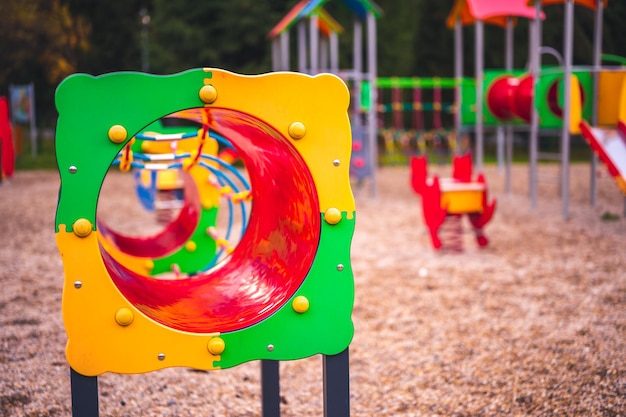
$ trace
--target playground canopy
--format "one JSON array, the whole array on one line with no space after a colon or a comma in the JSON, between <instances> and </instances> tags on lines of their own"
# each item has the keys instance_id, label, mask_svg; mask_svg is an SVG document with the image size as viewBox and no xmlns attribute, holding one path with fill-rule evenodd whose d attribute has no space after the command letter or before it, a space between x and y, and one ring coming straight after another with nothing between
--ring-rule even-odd
<instances>
[{"instance_id":1,"label":"playground canopy","mask_svg":"<svg viewBox=\"0 0 626 417\"><path fill-rule=\"evenodd\" d=\"M319 17L318 22L318 28L326 37L333 33L343 34L344 28L331 16L322 8L317 9L305 14L303 11L310 0L302 0L294 6L279 22L268 34L268 38L272 39L278 36L282 33L289 30L296 22L312 13L316 13Z\"/></svg>"},{"instance_id":2,"label":"playground canopy","mask_svg":"<svg viewBox=\"0 0 626 417\"><path fill-rule=\"evenodd\" d=\"M368 13L372 13L376 18L380 17L382 13L382 9L373 2L369 0L342 0L342 3L357 15L361 19L365 19ZM310 0L303 10L303 14L308 14L315 10L319 9L325 5L330 0Z\"/></svg>"},{"instance_id":3,"label":"playground canopy","mask_svg":"<svg viewBox=\"0 0 626 417\"><path fill-rule=\"evenodd\" d=\"M498 0L455 0L452 10L446 21L447 27L453 28L455 21L460 15L462 24L467 25L474 23L477 20L481 20L487 23L502 26L506 26L506 17L523 17L531 19L535 16L535 12L534 7L535 1L531 0L510 0L506 1ZM595 10L597 4L597 0L574 0L574 3ZM540 4L545 5L563 4L567 0L542 0ZM609 0L603 0L603 7L607 6Z\"/></svg>"},{"instance_id":4,"label":"playground canopy","mask_svg":"<svg viewBox=\"0 0 626 417\"><path fill-rule=\"evenodd\" d=\"M596 8L597 0L574 0L574 4L575 4L587 7L590 9L595 10ZM567 0L542 0L541 3L543 5L564 4ZM603 0L603 7L607 8L608 0ZM529 0L528 3L532 5L536 2Z\"/></svg>"},{"instance_id":5,"label":"playground canopy","mask_svg":"<svg viewBox=\"0 0 626 417\"><path fill-rule=\"evenodd\" d=\"M533 7L528 4L528 0L510 0L506 1L498 0L456 0L454 4L451 12L447 19L446 23L448 27L453 28L458 17L460 17L462 25L468 25L473 23L477 20L481 20L487 23L506 27L507 17L523 17L531 19L535 17L535 11Z\"/></svg>"},{"instance_id":6,"label":"playground canopy","mask_svg":"<svg viewBox=\"0 0 626 417\"><path fill-rule=\"evenodd\" d=\"M330 0L301 0L290 10L268 34L268 38L273 39L282 33L287 31L296 23L303 18L315 15L319 17L318 22L318 26L321 32L327 37L332 33L342 33L344 28L322 8ZM365 19L368 12L373 13L375 17L380 17L382 10L375 4L368 0L342 0L343 4L361 19Z\"/></svg>"}]
</instances>

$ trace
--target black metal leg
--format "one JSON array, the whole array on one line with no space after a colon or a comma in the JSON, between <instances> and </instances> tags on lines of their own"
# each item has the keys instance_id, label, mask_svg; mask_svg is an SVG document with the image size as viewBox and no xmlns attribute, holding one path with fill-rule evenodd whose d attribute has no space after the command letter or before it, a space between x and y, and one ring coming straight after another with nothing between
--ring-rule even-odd
<instances>
[{"instance_id":1,"label":"black metal leg","mask_svg":"<svg viewBox=\"0 0 626 417\"><path fill-rule=\"evenodd\" d=\"M72 404L72 417L99 417L98 385L96 376L92 377L85 376L70 368L70 369Z\"/></svg>"},{"instance_id":2,"label":"black metal leg","mask_svg":"<svg viewBox=\"0 0 626 417\"><path fill-rule=\"evenodd\" d=\"M323 360L324 407L324 417L349 417L350 413L350 398L349 375L349 351L347 347L344 351L336 355L328 356L324 355Z\"/></svg>"},{"instance_id":3,"label":"black metal leg","mask_svg":"<svg viewBox=\"0 0 626 417\"><path fill-rule=\"evenodd\" d=\"M271 360L261 360L261 367L262 401L262 417L280 417L280 393L279 370L279 361Z\"/></svg>"}]
</instances>

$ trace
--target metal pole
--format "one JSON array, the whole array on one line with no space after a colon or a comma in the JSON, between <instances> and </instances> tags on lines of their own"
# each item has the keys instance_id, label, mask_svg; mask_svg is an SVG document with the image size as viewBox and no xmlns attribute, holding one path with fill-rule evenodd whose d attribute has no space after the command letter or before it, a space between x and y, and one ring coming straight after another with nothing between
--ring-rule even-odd
<instances>
[{"instance_id":1,"label":"metal pole","mask_svg":"<svg viewBox=\"0 0 626 417\"><path fill-rule=\"evenodd\" d=\"M279 361L273 360L261 360L261 383L262 411L262 417L280 417L280 384Z\"/></svg>"},{"instance_id":2,"label":"metal pole","mask_svg":"<svg viewBox=\"0 0 626 417\"><path fill-rule=\"evenodd\" d=\"M285 31L280 34L280 46L281 50L280 55L281 59L280 60L280 71L289 71L290 67L290 53L289 48L290 40L289 31Z\"/></svg>"},{"instance_id":3,"label":"metal pole","mask_svg":"<svg viewBox=\"0 0 626 417\"><path fill-rule=\"evenodd\" d=\"M378 153L377 150L377 116L376 112L377 94L376 82L377 74L377 36L376 17L370 11L367 15L368 46L367 50L369 91L369 108L367 116L368 137L370 148L371 186L371 192L372 196L376 196L377 190L376 178Z\"/></svg>"},{"instance_id":4,"label":"metal pole","mask_svg":"<svg viewBox=\"0 0 626 417\"><path fill-rule=\"evenodd\" d=\"M598 104L599 74L601 67L602 41L603 25L603 0L596 0L596 10L595 17L594 34L593 77L592 121L592 125L597 126L598 122ZM590 205L595 208L597 201L597 178L598 160L596 155L592 151L591 160L590 191Z\"/></svg>"},{"instance_id":5,"label":"metal pole","mask_svg":"<svg viewBox=\"0 0 626 417\"><path fill-rule=\"evenodd\" d=\"M454 33L454 64L455 84L456 82L455 91L456 111L454 117L456 140L455 153L460 153L460 147L462 142L461 138L462 132L462 91L463 69L463 29L460 14L455 22Z\"/></svg>"},{"instance_id":6,"label":"metal pole","mask_svg":"<svg viewBox=\"0 0 626 417\"><path fill-rule=\"evenodd\" d=\"M332 32L330 35L330 71L336 75L339 71L339 47L338 36L336 32Z\"/></svg>"},{"instance_id":7,"label":"metal pole","mask_svg":"<svg viewBox=\"0 0 626 417\"><path fill-rule=\"evenodd\" d=\"M571 104L570 106L571 94L572 58L573 52L573 18L574 4L573 0L566 0L565 5L564 60L564 73L563 71L564 86L563 123L561 133L561 183L562 215L566 220L569 216L569 162L570 142L569 123L571 115Z\"/></svg>"},{"instance_id":8,"label":"metal pole","mask_svg":"<svg viewBox=\"0 0 626 417\"><path fill-rule=\"evenodd\" d=\"M513 149L513 127L510 123L505 126L505 191L507 194L511 192L511 172ZM505 69L508 71L512 71L514 65L513 60L513 51L514 46L513 39L513 33L514 29L512 17L507 17L505 39Z\"/></svg>"},{"instance_id":9,"label":"metal pole","mask_svg":"<svg viewBox=\"0 0 626 417\"><path fill-rule=\"evenodd\" d=\"M484 22L478 19L475 24L475 67L476 89L476 106L475 139L476 169L482 172L483 164L484 136L483 115L483 104L484 64Z\"/></svg>"},{"instance_id":10,"label":"metal pole","mask_svg":"<svg viewBox=\"0 0 626 417\"><path fill-rule=\"evenodd\" d=\"M318 73L319 69L318 60L319 62L319 48L318 17L317 15L311 15L309 23L309 31L310 39L309 37L310 47L310 74L314 75Z\"/></svg>"},{"instance_id":11,"label":"metal pole","mask_svg":"<svg viewBox=\"0 0 626 417\"><path fill-rule=\"evenodd\" d=\"M363 79L363 27L359 18L354 18L354 38L352 48L352 54L354 62L352 64L353 70L352 105L352 123L357 125L359 129L361 125L361 106L360 102L361 98L361 83Z\"/></svg>"},{"instance_id":12,"label":"metal pole","mask_svg":"<svg viewBox=\"0 0 626 417\"><path fill-rule=\"evenodd\" d=\"M505 126L499 124L496 129L496 147L497 163L498 173L505 173Z\"/></svg>"},{"instance_id":13,"label":"metal pole","mask_svg":"<svg viewBox=\"0 0 626 417\"><path fill-rule=\"evenodd\" d=\"M307 73L307 60L306 47L307 43L306 34L306 23L304 19L298 22L298 71L302 73Z\"/></svg>"},{"instance_id":14,"label":"metal pole","mask_svg":"<svg viewBox=\"0 0 626 417\"><path fill-rule=\"evenodd\" d=\"M323 381L324 403L324 417L350 417L350 398L349 375L349 351L347 347L344 351L336 355L327 356L323 355Z\"/></svg>"},{"instance_id":15,"label":"metal pole","mask_svg":"<svg viewBox=\"0 0 626 417\"><path fill-rule=\"evenodd\" d=\"M70 367L70 379L72 406L72 417L99 417L99 412L98 381L96 376L85 376L80 374Z\"/></svg>"},{"instance_id":16,"label":"metal pole","mask_svg":"<svg viewBox=\"0 0 626 417\"><path fill-rule=\"evenodd\" d=\"M541 63L541 56L539 52L541 41L541 1L535 1L535 17L532 23L530 32L529 71L533 81L533 94L530 127L529 150L529 193L532 207L537 208L537 202L538 146L539 126L539 117L537 107L538 98L537 97L537 89L539 82L539 71Z\"/></svg>"}]
</instances>

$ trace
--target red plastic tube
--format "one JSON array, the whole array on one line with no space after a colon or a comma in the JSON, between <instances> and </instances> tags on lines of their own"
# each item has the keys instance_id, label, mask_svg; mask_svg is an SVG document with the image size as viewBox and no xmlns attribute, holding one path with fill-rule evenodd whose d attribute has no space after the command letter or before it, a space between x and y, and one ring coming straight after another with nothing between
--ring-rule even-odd
<instances>
[{"instance_id":1,"label":"red plastic tube","mask_svg":"<svg viewBox=\"0 0 626 417\"><path fill-rule=\"evenodd\" d=\"M252 190L253 204L246 232L232 254L214 269L192 277L168 280L137 274L120 264L107 253L101 254L112 280L124 296L137 308L149 317L171 328L195 333L226 332L242 329L262 321L272 314L288 301L301 285L309 271L315 257L320 238L321 218L318 197L311 174L303 159L287 139L263 122L249 115L225 109L203 109L210 113L213 129L230 139L248 170Z\"/></svg>"}]
</instances>

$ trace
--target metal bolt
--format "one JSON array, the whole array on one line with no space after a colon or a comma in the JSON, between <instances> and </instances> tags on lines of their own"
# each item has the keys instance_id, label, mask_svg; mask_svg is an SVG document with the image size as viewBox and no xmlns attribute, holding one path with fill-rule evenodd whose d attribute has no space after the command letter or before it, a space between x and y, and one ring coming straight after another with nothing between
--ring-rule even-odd
<instances>
[{"instance_id":1,"label":"metal bolt","mask_svg":"<svg viewBox=\"0 0 626 417\"><path fill-rule=\"evenodd\" d=\"M77 167L72 165L72 166L69 167L69 171L72 175L73 174L77 172Z\"/></svg>"},{"instance_id":2,"label":"metal bolt","mask_svg":"<svg viewBox=\"0 0 626 417\"><path fill-rule=\"evenodd\" d=\"M163 361L165 358L165 354L163 353L159 353L157 357L159 359L157 360Z\"/></svg>"},{"instance_id":3,"label":"metal bolt","mask_svg":"<svg viewBox=\"0 0 626 417\"><path fill-rule=\"evenodd\" d=\"M273 351L275 347L273 346L275 345L270 344L267 346L267 350L271 352L272 351Z\"/></svg>"},{"instance_id":4,"label":"metal bolt","mask_svg":"<svg viewBox=\"0 0 626 417\"><path fill-rule=\"evenodd\" d=\"M338 264L337 266L337 270L339 271L343 271L344 269L344 265L342 264Z\"/></svg>"},{"instance_id":5,"label":"metal bolt","mask_svg":"<svg viewBox=\"0 0 626 417\"><path fill-rule=\"evenodd\" d=\"M77 281L74 282L74 286L76 289L80 289L82 286L83 285L82 282L77 280Z\"/></svg>"},{"instance_id":6,"label":"metal bolt","mask_svg":"<svg viewBox=\"0 0 626 417\"><path fill-rule=\"evenodd\" d=\"M335 159L333 162L334 167L335 166L339 166L340 165L340 161L339 159Z\"/></svg>"}]
</instances>

